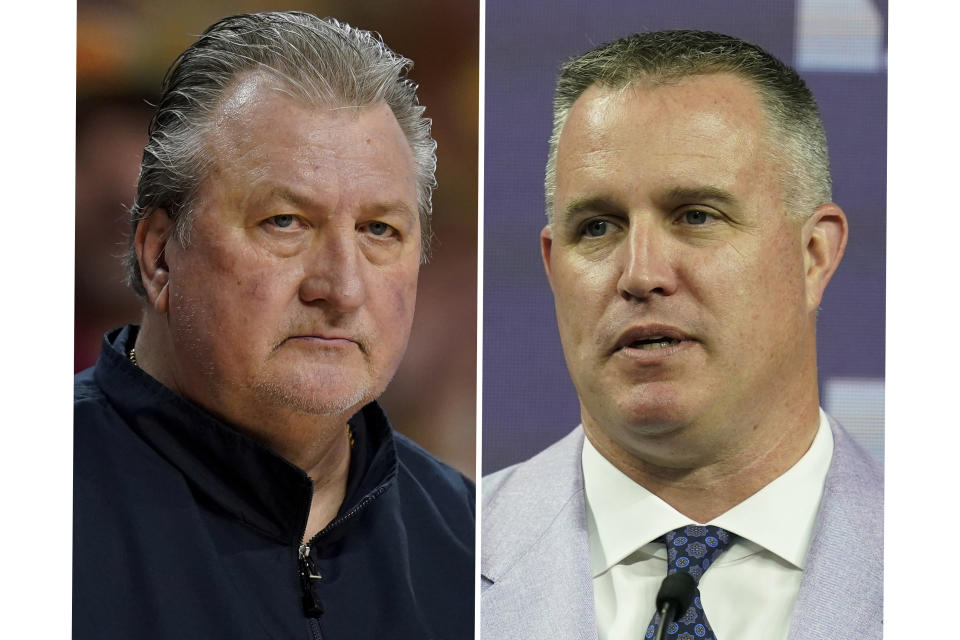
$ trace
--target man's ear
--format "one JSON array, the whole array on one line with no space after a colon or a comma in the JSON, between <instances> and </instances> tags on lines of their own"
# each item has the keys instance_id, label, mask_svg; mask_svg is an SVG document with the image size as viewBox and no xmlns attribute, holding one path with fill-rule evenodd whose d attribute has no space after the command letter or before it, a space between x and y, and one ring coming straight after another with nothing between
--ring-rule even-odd
<instances>
[{"instance_id":1,"label":"man's ear","mask_svg":"<svg viewBox=\"0 0 960 640\"><path fill-rule=\"evenodd\" d=\"M552 244L552 233L550 225L548 223L541 231L540 236L541 254L546 274L551 287L553 287L552 283L550 259Z\"/></svg>"},{"instance_id":2,"label":"man's ear","mask_svg":"<svg viewBox=\"0 0 960 640\"><path fill-rule=\"evenodd\" d=\"M155 209L150 215L138 223L134 241L142 281L149 302L156 312L165 313L168 307L169 295L168 289L169 273L165 255L166 244L175 225L165 209Z\"/></svg>"},{"instance_id":3,"label":"man's ear","mask_svg":"<svg viewBox=\"0 0 960 640\"><path fill-rule=\"evenodd\" d=\"M837 204L829 203L820 206L803 224L802 235L804 246L804 261L808 311L815 311L820 304L824 290L839 265L844 253L848 237L848 227L845 215Z\"/></svg>"}]
</instances>

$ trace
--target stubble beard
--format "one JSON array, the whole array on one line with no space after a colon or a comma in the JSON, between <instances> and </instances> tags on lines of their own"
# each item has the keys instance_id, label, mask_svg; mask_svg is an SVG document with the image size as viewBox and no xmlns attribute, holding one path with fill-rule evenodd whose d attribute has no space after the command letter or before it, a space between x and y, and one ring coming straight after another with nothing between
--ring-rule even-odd
<instances>
[{"instance_id":1,"label":"stubble beard","mask_svg":"<svg viewBox=\"0 0 960 640\"><path fill-rule=\"evenodd\" d=\"M360 381L350 388L331 397L329 387L345 387L347 381L339 380L325 388L305 388L301 385L291 385L272 380L258 382L255 386L256 395L269 404L304 414L322 417L330 417L353 413L363 405L373 400L382 393L384 389L377 389L371 380Z\"/></svg>"}]
</instances>

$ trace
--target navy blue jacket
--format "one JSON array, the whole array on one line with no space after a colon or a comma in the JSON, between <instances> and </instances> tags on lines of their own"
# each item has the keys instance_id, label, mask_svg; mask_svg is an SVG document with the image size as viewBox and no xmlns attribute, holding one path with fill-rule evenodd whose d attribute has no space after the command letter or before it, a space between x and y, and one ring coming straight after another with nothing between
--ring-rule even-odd
<instances>
[{"instance_id":1,"label":"navy blue jacket","mask_svg":"<svg viewBox=\"0 0 960 640\"><path fill-rule=\"evenodd\" d=\"M129 362L126 354L135 337L136 327L129 326L107 334L98 364L75 377L74 527L73 536L73 631L76 639L297 639L457 639L473 637L475 488L471 482L392 430L379 404L366 405L350 422L354 437L346 497L337 518L310 542L307 557L301 547L313 486L305 472L167 388Z\"/></svg>"}]
</instances>

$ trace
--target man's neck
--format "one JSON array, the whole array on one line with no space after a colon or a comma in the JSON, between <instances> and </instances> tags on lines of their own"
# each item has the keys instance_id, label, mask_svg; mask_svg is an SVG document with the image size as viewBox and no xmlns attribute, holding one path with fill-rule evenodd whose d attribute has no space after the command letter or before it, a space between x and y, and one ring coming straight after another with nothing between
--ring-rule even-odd
<instances>
[{"instance_id":1,"label":"man's neck","mask_svg":"<svg viewBox=\"0 0 960 640\"><path fill-rule=\"evenodd\" d=\"M304 541L309 540L333 520L345 498L351 457L350 437L347 424L342 418L336 421L323 420L321 416L311 416L305 421L302 416L284 416L287 420L258 423L282 427L273 429L233 425L276 453L305 471L313 482L313 494Z\"/></svg>"},{"instance_id":2,"label":"man's neck","mask_svg":"<svg viewBox=\"0 0 960 640\"><path fill-rule=\"evenodd\" d=\"M344 429L334 443L330 444L317 464L311 469L305 469L313 481L313 496L304 537L304 543L321 531L325 526L335 518L345 498L350 466L351 450L348 433Z\"/></svg>"},{"instance_id":3,"label":"man's neck","mask_svg":"<svg viewBox=\"0 0 960 640\"><path fill-rule=\"evenodd\" d=\"M747 499L793 466L809 448L816 434L819 423L819 409L815 405L812 411L805 411L791 420L752 431L763 434L728 450L707 450L699 460L671 466L652 461L650 457L639 451L629 451L608 437L606 433L584 421L586 435L597 451L623 473L681 513L699 523L707 522Z\"/></svg>"}]
</instances>

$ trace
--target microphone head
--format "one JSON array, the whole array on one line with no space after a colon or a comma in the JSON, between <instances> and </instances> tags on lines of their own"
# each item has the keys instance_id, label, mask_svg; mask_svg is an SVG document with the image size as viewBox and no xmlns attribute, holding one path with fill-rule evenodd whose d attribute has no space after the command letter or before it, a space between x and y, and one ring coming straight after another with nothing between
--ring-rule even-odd
<instances>
[{"instance_id":1,"label":"microphone head","mask_svg":"<svg viewBox=\"0 0 960 640\"><path fill-rule=\"evenodd\" d=\"M658 611L662 610L664 604L672 603L677 617L682 616L692 604L697 587L697 583L689 573L683 572L677 572L667 576L663 581L656 597L656 606Z\"/></svg>"}]
</instances>

